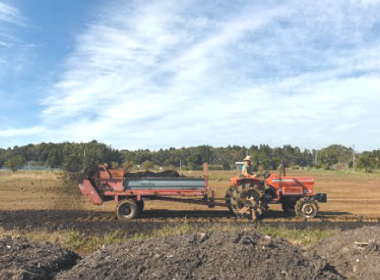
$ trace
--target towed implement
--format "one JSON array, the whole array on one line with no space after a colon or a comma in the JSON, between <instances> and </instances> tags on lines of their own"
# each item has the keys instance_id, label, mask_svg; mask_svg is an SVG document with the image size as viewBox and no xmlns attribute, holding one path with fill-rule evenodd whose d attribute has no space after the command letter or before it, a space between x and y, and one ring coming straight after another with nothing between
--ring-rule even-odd
<instances>
[{"instance_id":1,"label":"towed implement","mask_svg":"<svg viewBox=\"0 0 380 280\"><path fill-rule=\"evenodd\" d=\"M119 219L132 219L138 216L144 209L144 200L159 200L192 204L206 205L211 208L218 206L228 207L237 217L246 217L254 219L264 214L268 209L268 203L281 203L284 211L293 213L305 218L312 218L317 214L318 210L317 202L327 202L326 194L313 195L314 191L314 178L307 178L283 177L279 175L266 173L263 180L256 178L244 178L236 177L231 179L232 184L224 198L216 199L208 184L209 180L209 173L208 164L203 164L203 177L196 178L190 177L184 177L175 172L148 173L141 177L137 176L133 173L127 173L120 169L109 169L104 165L99 165L79 186L81 192L89 198L90 202L96 205L100 205L108 201L115 201L117 205L117 215Z\"/></svg>"}]
</instances>

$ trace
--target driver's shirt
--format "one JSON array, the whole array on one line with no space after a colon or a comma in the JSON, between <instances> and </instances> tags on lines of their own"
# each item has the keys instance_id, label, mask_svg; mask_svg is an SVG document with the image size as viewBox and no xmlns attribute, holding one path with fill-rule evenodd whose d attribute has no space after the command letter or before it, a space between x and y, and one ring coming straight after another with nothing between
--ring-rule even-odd
<instances>
[{"instance_id":1,"label":"driver's shirt","mask_svg":"<svg viewBox=\"0 0 380 280\"><path fill-rule=\"evenodd\" d=\"M242 168L242 173L244 176L246 171L249 175L253 175L253 166L251 165L249 166L245 163Z\"/></svg>"}]
</instances>

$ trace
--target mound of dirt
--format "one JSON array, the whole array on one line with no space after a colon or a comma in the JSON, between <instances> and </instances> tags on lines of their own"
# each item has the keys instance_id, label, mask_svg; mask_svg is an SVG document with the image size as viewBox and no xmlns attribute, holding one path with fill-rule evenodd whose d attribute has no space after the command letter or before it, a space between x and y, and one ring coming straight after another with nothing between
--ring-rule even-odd
<instances>
[{"instance_id":1,"label":"mound of dirt","mask_svg":"<svg viewBox=\"0 0 380 280\"><path fill-rule=\"evenodd\" d=\"M72 268L81 257L72 251L60 248L48 243L44 244L31 243L26 240L14 240L10 237L0 238L0 279L31 279L35 280L44 279L53 279L56 273Z\"/></svg>"},{"instance_id":2,"label":"mound of dirt","mask_svg":"<svg viewBox=\"0 0 380 280\"><path fill-rule=\"evenodd\" d=\"M81 261L71 270L57 275L57 279L174 279L343 279L333 268L316 255L313 260L305 257L304 252L284 241L261 235L257 233L222 233L214 232L207 234L196 234L178 237L169 237L154 239L146 241L133 241L123 244L109 246L95 252Z\"/></svg>"},{"instance_id":3,"label":"mound of dirt","mask_svg":"<svg viewBox=\"0 0 380 280\"><path fill-rule=\"evenodd\" d=\"M180 175L177 171L173 170L164 170L166 171L158 172L153 172L149 171L132 173L125 173L124 177L128 179L150 178L174 178L185 177L184 175Z\"/></svg>"},{"instance_id":4,"label":"mound of dirt","mask_svg":"<svg viewBox=\"0 0 380 280\"><path fill-rule=\"evenodd\" d=\"M329 263L333 264L340 273L350 279L364 279L368 280L375 279L380 279L380 226L366 226L357 229L340 232L336 235L330 237L315 245L313 249L317 254L326 259Z\"/></svg>"}]
</instances>

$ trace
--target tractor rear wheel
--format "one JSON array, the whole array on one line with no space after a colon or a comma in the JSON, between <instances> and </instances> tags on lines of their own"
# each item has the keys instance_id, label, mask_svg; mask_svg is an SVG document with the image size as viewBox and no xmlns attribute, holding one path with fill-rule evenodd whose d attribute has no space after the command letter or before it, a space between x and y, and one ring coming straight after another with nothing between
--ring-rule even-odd
<instances>
[{"instance_id":1,"label":"tractor rear wheel","mask_svg":"<svg viewBox=\"0 0 380 280\"><path fill-rule=\"evenodd\" d=\"M239 208L238 200L240 197L240 193L245 189L245 185L240 185L242 186L239 186L232 191L232 194L230 198L230 202L232 211L237 217L242 217L245 215L238 212L241 208L240 206Z\"/></svg>"},{"instance_id":2,"label":"tractor rear wheel","mask_svg":"<svg viewBox=\"0 0 380 280\"><path fill-rule=\"evenodd\" d=\"M139 212L138 207L135 201L133 200L124 200L119 203L117 211L117 215L120 220L129 220L135 218L138 214Z\"/></svg>"},{"instance_id":3,"label":"tractor rear wheel","mask_svg":"<svg viewBox=\"0 0 380 280\"><path fill-rule=\"evenodd\" d=\"M240 210L247 206L250 208L250 211L255 211L255 216L258 217L263 214L263 209L267 209L266 201L262 199L262 194L260 194L260 186L256 185L241 185L234 189L230 198L232 211L238 217L244 217L251 218L251 216L246 213L241 213Z\"/></svg>"},{"instance_id":4,"label":"tractor rear wheel","mask_svg":"<svg viewBox=\"0 0 380 280\"><path fill-rule=\"evenodd\" d=\"M296 215L303 218L311 218L315 217L318 212L318 207L319 209L317 202L308 198L303 198L297 201L295 208L296 214Z\"/></svg>"},{"instance_id":5,"label":"tractor rear wheel","mask_svg":"<svg viewBox=\"0 0 380 280\"><path fill-rule=\"evenodd\" d=\"M230 186L230 187L227 191L225 197L226 204L230 205L228 207L231 213L234 213L232 208L231 205L231 200L232 194L235 189L234 186Z\"/></svg>"}]
</instances>

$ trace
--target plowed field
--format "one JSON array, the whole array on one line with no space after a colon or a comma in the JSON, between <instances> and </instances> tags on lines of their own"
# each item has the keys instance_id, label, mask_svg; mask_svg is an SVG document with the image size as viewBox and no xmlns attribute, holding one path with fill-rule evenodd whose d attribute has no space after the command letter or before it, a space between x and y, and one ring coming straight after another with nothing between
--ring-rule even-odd
<instances>
[{"instance_id":1,"label":"plowed field","mask_svg":"<svg viewBox=\"0 0 380 280\"><path fill-rule=\"evenodd\" d=\"M26 218L29 223L41 223L46 220L47 226L56 222L72 224L77 224L90 222L117 223L115 219L115 203L109 202L99 206L95 206L86 201L80 194L75 184L69 187L63 186L58 174L51 172L19 172L14 173L4 172L0 173L0 224L4 227L4 222L8 225ZM379 174L348 173L329 171L295 171L287 175L306 176L312 176L316 178L316 192L327 193L328 197L328 203L320 205L320 214L311 223L323 221L338 222L352 222L356 221L369 222L377 222L380 217L380 178ZM199 222L243 222L236 219L223 207L218 207L211 209L206 206L176 203L161 201L147 201L144 212L137 222L176 222L186 217L192 221ZM229 178L237 175L237 171L211 171L211 179L209 184L219 197L223 197L230 184ZM281 210L280 205L270 205L271 211L265 215L264 223L281 222L300 222L296 219L285 215ZM185 176L200 176L201 172L184 172Z\"/></svg>"},{"instance_id":2,"label":"plowed field","mask_svg":"<svg viewBox=\"0 0 380 280\"><path fill-rule=\"evenodd\" d=\"M76 184L68 185L62 184L59 174L51 172L0 172L0 235L8 236L0 242L0 260L5 266L0 268L0 279L34 277L34 279L124 279L124 274L133 275L133 279L218 279L229 279L234 276L238 279L280 279L284 278L305 279L305 275L313 275L312 279L364 279L379 279L377 267L361 261L366 259L378 264L379 245L376 238L379 227L364 227L378 225L380 220L380 176L376 174L359 174L321 171L297 171L290 175L311 176L316 178L316 192L328 193L328 203L320 205L320 212L316 218L305 221L286 215L279 205L271 205L263 220L253 224L243 219L236 219L227 209L220 207L212 209L204 206L157 201L146 201L144 211L139 218L131 221L118 221L115 214L116 206L112 201L97 207L91 204L80 194ZM309 230L337 229L343 231L306 251L283 241L256 234L255 228L272 228L285 227L302 234ZM223 197L230 184L229 178L237 175L236 171L211 171L210 185L219 197ZM48 240L56 245L30 243L25 237L40 242ZM227 265L232 259L238 258L239 268ZM55 246L65 245L76 252L62 250ZM199 176L200 172L184 173L188 176ZM76 253L85 258L72 268L73 262L78 262L80 258ZM107 247L100 244L124 243ZM301 263L304 268L300 271L297 267ZM58 252L55 256L45 252ZM316 236L322 233L315 231ZM282 263L289 260L295 262ZM58 274L59 270L67 270ZM240 259L243 253L244 260Z\"/></svg>"}]
</instances>

